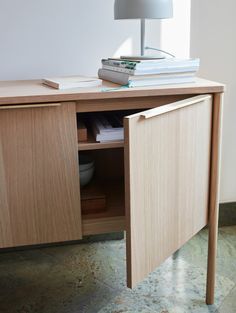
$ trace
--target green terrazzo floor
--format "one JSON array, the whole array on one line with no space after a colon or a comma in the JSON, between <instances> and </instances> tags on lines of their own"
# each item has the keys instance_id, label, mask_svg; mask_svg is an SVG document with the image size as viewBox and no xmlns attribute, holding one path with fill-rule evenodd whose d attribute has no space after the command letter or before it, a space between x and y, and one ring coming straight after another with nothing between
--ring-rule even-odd
<instances>
[{"instance_id":1,"label":"green terrazzo floor","mask_svg":"<svg viewBox=\"0 0 236 313\"><path fill-rule=\"evenodd\" d=\"M207 312L226 313L236 313L236 226L220 227L219 234L218 263L217 272L216 297L215 306L206 306L204 302L205 292L207 245L207 231L203 230L170 258L133 290L126 289L125 240L118 240L34 249L30 250L5 252L0 254L0 313L120 313L124 312L135 313L203 313Z\"/></svg>"}]
</instances>

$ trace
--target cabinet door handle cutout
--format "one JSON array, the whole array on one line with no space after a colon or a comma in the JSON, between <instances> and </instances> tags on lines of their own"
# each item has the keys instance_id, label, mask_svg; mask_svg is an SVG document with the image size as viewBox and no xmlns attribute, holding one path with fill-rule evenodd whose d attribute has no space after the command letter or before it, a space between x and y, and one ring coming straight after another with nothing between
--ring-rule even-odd
<instances>
[{"instance_id":1,"label":"cabinet door handle cutout","mask_svg":"<svg viewBox=\"0 0 236 313\"><path fill-rule=\"evenodd\" d=\"M145 111L140 115L146 119L150 118L163 114L180 109L184 107L185 107L204 101L208 99L211 99L211 95L207 95L201 95L190 98L189 99L176 102L162 106L152 109Z\"/></svg>"}]
</instances>

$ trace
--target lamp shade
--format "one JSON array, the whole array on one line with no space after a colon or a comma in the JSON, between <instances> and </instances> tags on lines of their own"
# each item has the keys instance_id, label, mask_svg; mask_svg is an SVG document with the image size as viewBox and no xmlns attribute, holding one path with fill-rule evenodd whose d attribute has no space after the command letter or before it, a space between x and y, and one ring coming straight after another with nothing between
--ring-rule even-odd
<instances>
[{"instance_id":1,"label":"lamp shade","mask_svg":"<svg viewBox=\"0 0 236 313\"><path fill-rule=\"evenodd\" d=\"M173 15L173 7L172 0L115 0L114 9L114 18L117 19L160 19L171 18Z\"/></svg>"}]
</instances>

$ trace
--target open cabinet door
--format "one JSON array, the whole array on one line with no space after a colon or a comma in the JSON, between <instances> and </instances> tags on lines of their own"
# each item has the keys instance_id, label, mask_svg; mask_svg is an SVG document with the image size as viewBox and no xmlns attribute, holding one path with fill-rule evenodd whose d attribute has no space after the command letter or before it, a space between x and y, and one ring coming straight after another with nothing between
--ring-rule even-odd
<instances>
[{"instance_id":1,"label":"open cabinet door","mask_svg":"<svg viewBox=\"0 0 236 313\"><path fill-rule=\"evenodd\" d=\"M124 121L125 133L125 167L127 238L127 269L128 287L132 288L144 278L207 224L208 220L208 207L211 137L212 111L212 97L208 95L202 95L159 107L126 117Z\"/></svg>"}]
</instances>

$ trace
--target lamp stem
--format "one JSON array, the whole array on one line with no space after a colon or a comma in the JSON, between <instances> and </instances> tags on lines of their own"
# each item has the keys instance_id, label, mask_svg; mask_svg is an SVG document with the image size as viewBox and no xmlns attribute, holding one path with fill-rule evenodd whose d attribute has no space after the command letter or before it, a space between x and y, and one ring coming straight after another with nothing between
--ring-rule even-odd
<instances>
[{"instance_id":1,"label":"lamp stem","mask_svg":"<svg viewBox=\"0 0 236 313\"><path fill-rule=\"evenodd\" d=\"M141 56L144 56L145 50L145 19L141 19Z\"/></svg>"}]
</instances>

